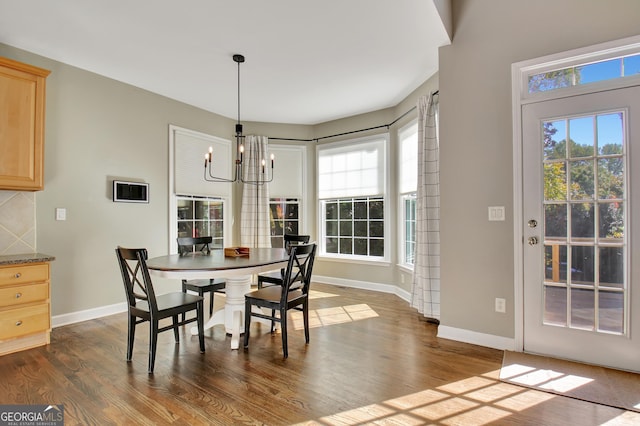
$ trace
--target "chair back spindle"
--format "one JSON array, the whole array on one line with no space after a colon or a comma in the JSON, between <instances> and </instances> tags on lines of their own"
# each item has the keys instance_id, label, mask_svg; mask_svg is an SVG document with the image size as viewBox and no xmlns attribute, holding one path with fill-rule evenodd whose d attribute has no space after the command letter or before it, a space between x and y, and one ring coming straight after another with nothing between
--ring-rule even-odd
<instances>
[{"instance_id":1,"label":"chair back spindle","mask_svg":"<svg viewBox=\"0 0 640 426\"><path fill-rule=\"evenodd\" d=\"M298 245L291 245L289 253L289 260L283 274L283 295L295 289L302 289L303 294L308 294L311 278L311 274L315 256L316 244L300 244Z\"/></svg>"},{"instance_id":2,"label":"chair back spindle","mask_svg":"<svg viewBox=\"0 0 640 426\"><path fill-rule=\"evenodd\" d=\"M129 306L136 306L139 301L143 302L148 304L151 315L154 316L157 311L156 296L148 269L146 263L148 256L147 250L143 248L127 248L117 247L116 252L119 262L126 294Z\"/></svg>"}]
</instances>

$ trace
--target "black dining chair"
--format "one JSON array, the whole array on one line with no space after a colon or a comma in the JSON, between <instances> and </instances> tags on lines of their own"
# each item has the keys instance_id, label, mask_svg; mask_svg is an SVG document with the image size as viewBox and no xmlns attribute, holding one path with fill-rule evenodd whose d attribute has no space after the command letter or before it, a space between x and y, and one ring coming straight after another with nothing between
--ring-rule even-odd
<instances>
[{"instance_id":1,"label":"black dining chair","mask_svg":"<svg viewBox=\"0 0 640 426\"><path fill-rule=\"evenodd\" d=\"M201 354L205 352L204 331L203 297L177 292L159 295L155 293L146 262L148 258L147 250L143 248L128 248L118 247L116 251L125 289L128 306L128 335L126 360L131 361L132 357L136 326L141 323L146 322L150 323L148 373L153 373L156 354L158 333L168 330L173 329L176 343L179 343L179 327L192 322L197 322L198 334ZM191 311L196 311L196 317L180 321L178 319L179 315ZM159 321L167 318L172 318L172 324L160 328Z\"/></svg>"},{"instance_id":2,"label":"black dining chair","mask_svg":"<svg viewBox=\"0 0 640 426\"><path fill-rule=\"evenodd\" d=\"M316 249L316 243L291 246L288 262L284 273L282 286L270 286L250 292L245 295L245 310L244 349L248 348L250 333L251 318L256 317L271 320L271 332L273 332L275 322L281 323L282 345L284 358L288 358L287 325L287 312L292 309L302 311L304 328L305 340L309 344L309 319L308 315L309 305L309 292ZM252 311L253 306L272 310L270 315L266 315L260 309Z\"/></svg>"},{"instance_id":3,"label":"black dining chair","mask_svg":"<svg viewBox=\"0 0 640 426\"><path fill-rule=\"evenodd\" d=\"M205 293L210 293L209 315L212 315L214 306L214 292L223 293L226 286L226 281L219 279L210 279L188 280L182 279L182 292L193 291L203 298ZM183 256L193 253L206 255L210 254L210 248L208 245L212 243L212 236L204 237L181 237L177 238L178 250L180 255Z\"/></svg>"},{"instance_id":4,"label":"black dining chair","mask_svg":"<svg viewBox=\"0 0 640 426\"><path fill-rule=\"evenodd\" d=\"M283 279L284 273L284 268L280 269L282 270L269 272L262 274L258 274L258 289L263 288L265 283L273 285L277 285L282 286ZM289 250L292 244L305 244L309 242L311 236L307 235L285 234L284 237L284 243L285 249Z\"/></svg>"}]
</instances>

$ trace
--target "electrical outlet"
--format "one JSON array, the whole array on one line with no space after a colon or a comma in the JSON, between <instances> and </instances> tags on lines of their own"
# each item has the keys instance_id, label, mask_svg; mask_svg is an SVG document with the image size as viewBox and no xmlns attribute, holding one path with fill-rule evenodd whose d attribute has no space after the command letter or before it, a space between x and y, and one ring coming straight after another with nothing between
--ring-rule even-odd
<instances>
[{"instance_id":1,"label":"electrical outlet","mask_svg":"<svg viewBox=\"0 0 640 426\"><path fill-rule=\"evenodd\" d=\"M495 311L499 313L506 313L506 300L503 298L496 298L495 301Z\"/></svg>"}]
</instances>

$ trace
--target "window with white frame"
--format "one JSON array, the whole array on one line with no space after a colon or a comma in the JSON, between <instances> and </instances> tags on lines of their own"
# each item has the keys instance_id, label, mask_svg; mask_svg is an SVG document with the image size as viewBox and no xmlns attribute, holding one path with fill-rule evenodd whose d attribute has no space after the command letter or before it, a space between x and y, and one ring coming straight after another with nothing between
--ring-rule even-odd
<instances>
[{"instance_id":1,"label":"window with white frame","mask_svg":"<svg viewBox=\"0 0 640 426\"><path fill-rule=\"evenodd\" d=\"M576 65L555 69L550 69L540 73L530 74L527 81L528 94L560 89L575 86L628 77L640 75L640 54L636 53L613 58L587 63L580 63Z\"/></svg>"},{"instance_id":2,"label":"window with white frame","mask_svg":"<svg viewBox=\"0 0 640 426\"><path fill-rule=\"evenodd\" d=\"M398 190L401 216L399 219L400 225L399 234L399 254L400 264L406 267L412 268L414 263L416 239L415 235L416 215L417 166L418 127L416 121L401 128L398 132L398 143L399 147L398 166Z\"/></svg>"},{"instance_id":3,"label":"window with white frame","mask_svg":"<svg viewBox=\"0 0 640 426\"><path fill-rule=\"evenodd\" d=\"M177 237L195 237L212 236L212 243L209 248L218 248L220 249L224 247L224 200L220 198L204 197L177 195L177 219L176 223L177 229Z\"/></svg>"},{"instance_id":4,"label":"window with white frame","mask_svg":"<svg viewBox=\"0 0 640 426\"><path fill-rule=\"evenodd\" d=\"M176 126L170 126L170 206L170 252L177 253L177 237L187 236L192 237L211 236L213 240L212 248L222 248L231 243L231 221L224 219L232 216L228 211L232 205L232 184L221 182L207 182L204 178L204 156L209 147L213 148L212 168L217 176L231 177L232 169L232 146L231 141Z\"/></svg>"},{"instance_id":5,"label":"window with white frame","mask_svg":"<svg viewBox=\"0 0 640 426\"><path fill-rule=\"evenodd\" d=\"M274 248L284 248L284 234L291 234L296 235L300 233L299 228L299 210L300 203L298 198L270 198L271 232L271 246Z\"/></svg>"},{"instance_id":6,"label":"window with white frame","mask_svg":"<svg viewBox=\"0 0 640 426\"><path fill-rule=\"evenodd\" d=\"M284 234L307 234L303 229L303 211L306 183L306 176L304 172L306 168L306 146L281 145L271 144L270 149L277 159L273 180L269 185L270 200L271 244L272 248L284 248ZM285 166L278 168L278 164Z\"/></svg>"},{"instance_id":7,"label":"window with white frame","mask_svg":"<svg viewBox=\"0 0 640 426\"><path fill-rule=\"evenodd\" d=\"M389 234L388 219L388 201L387 156L388 134L317 146L318 174L319 221L320 236L319 241L320 255L339 258L381 261L387 261L389 257L389 250L386 238Z\"/></svg>"}]
</instances>

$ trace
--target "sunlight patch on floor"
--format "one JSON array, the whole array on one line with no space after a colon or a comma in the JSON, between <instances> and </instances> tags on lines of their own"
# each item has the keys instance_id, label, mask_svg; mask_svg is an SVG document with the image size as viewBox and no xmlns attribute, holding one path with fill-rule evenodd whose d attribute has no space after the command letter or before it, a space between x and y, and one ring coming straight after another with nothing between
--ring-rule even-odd
<instances>
[{"instance_id":1,"label":"sunlight patch on floor","mask_svg":"<svg viewBox=\"0 0 640 426\"><path fill-rule=\"evenodd\" d=\"M587 384L593 382L594 379L586 377L571 375L547 369L538 369L528 366L517 364L512 364L503 368L503 378L507 378L512 381L527 386L538 386L543 389L551 390L559 392L566 392Z\"/></svg>"},{"instance_id":2,"label":"sunlight patch on floor","mask_svg":"<svg viewBox=\"0 0 640 426\"><path fill-rule=\"evenodd\" d=\"M327 308L322 308L313 310L309 310L309 327L314 328L345 323L377 317L379 316L373 309L366 304L357 304L355 305L349 305ZM290 316L291 324L296 331L304 328L303 321L302 312L298 311L291 311Z\"/></svg>"},{"instance_id":3,"label":"sunlight patch on floor","mask_svg":"<svg viewBox=\"0 0 640 426\"><path fill-rule=\"evenodd\" d=\"M309 425L348 425L377 423L411 425L434 423L446 425L484 425L499 421L514 413L544 402L557 396L504 383L492 377L496 377L497 372L491 372L484 375L471 377L455 382L377 403L364 406L323 417L315 421L299 423Z\"/></svg>"},{"instance_id":4,"label":"sunlight patch on floor","mask_svg":"<svg viewBox=\"0 0 640 426\"><path fill-rule=\"evenodd\" d=\"M566 392L579 387L587 384L593 382L593 379L589 378L572 375L568 375L555 380L553 380L539 387L546 389L553 390L559 392Z\"/></svg>"},{"instance_id":5,"label":"sunlight patch on floor","mask_svg":"<svg viewBox=\"0 0 640 426\"><path fill-rule=\"evenodd\" d=\"M313 290L309 289L309 299L316 299L332 297L337 297L340 295L336 294L330 293Z\"/></svg>"}]
</instances>

